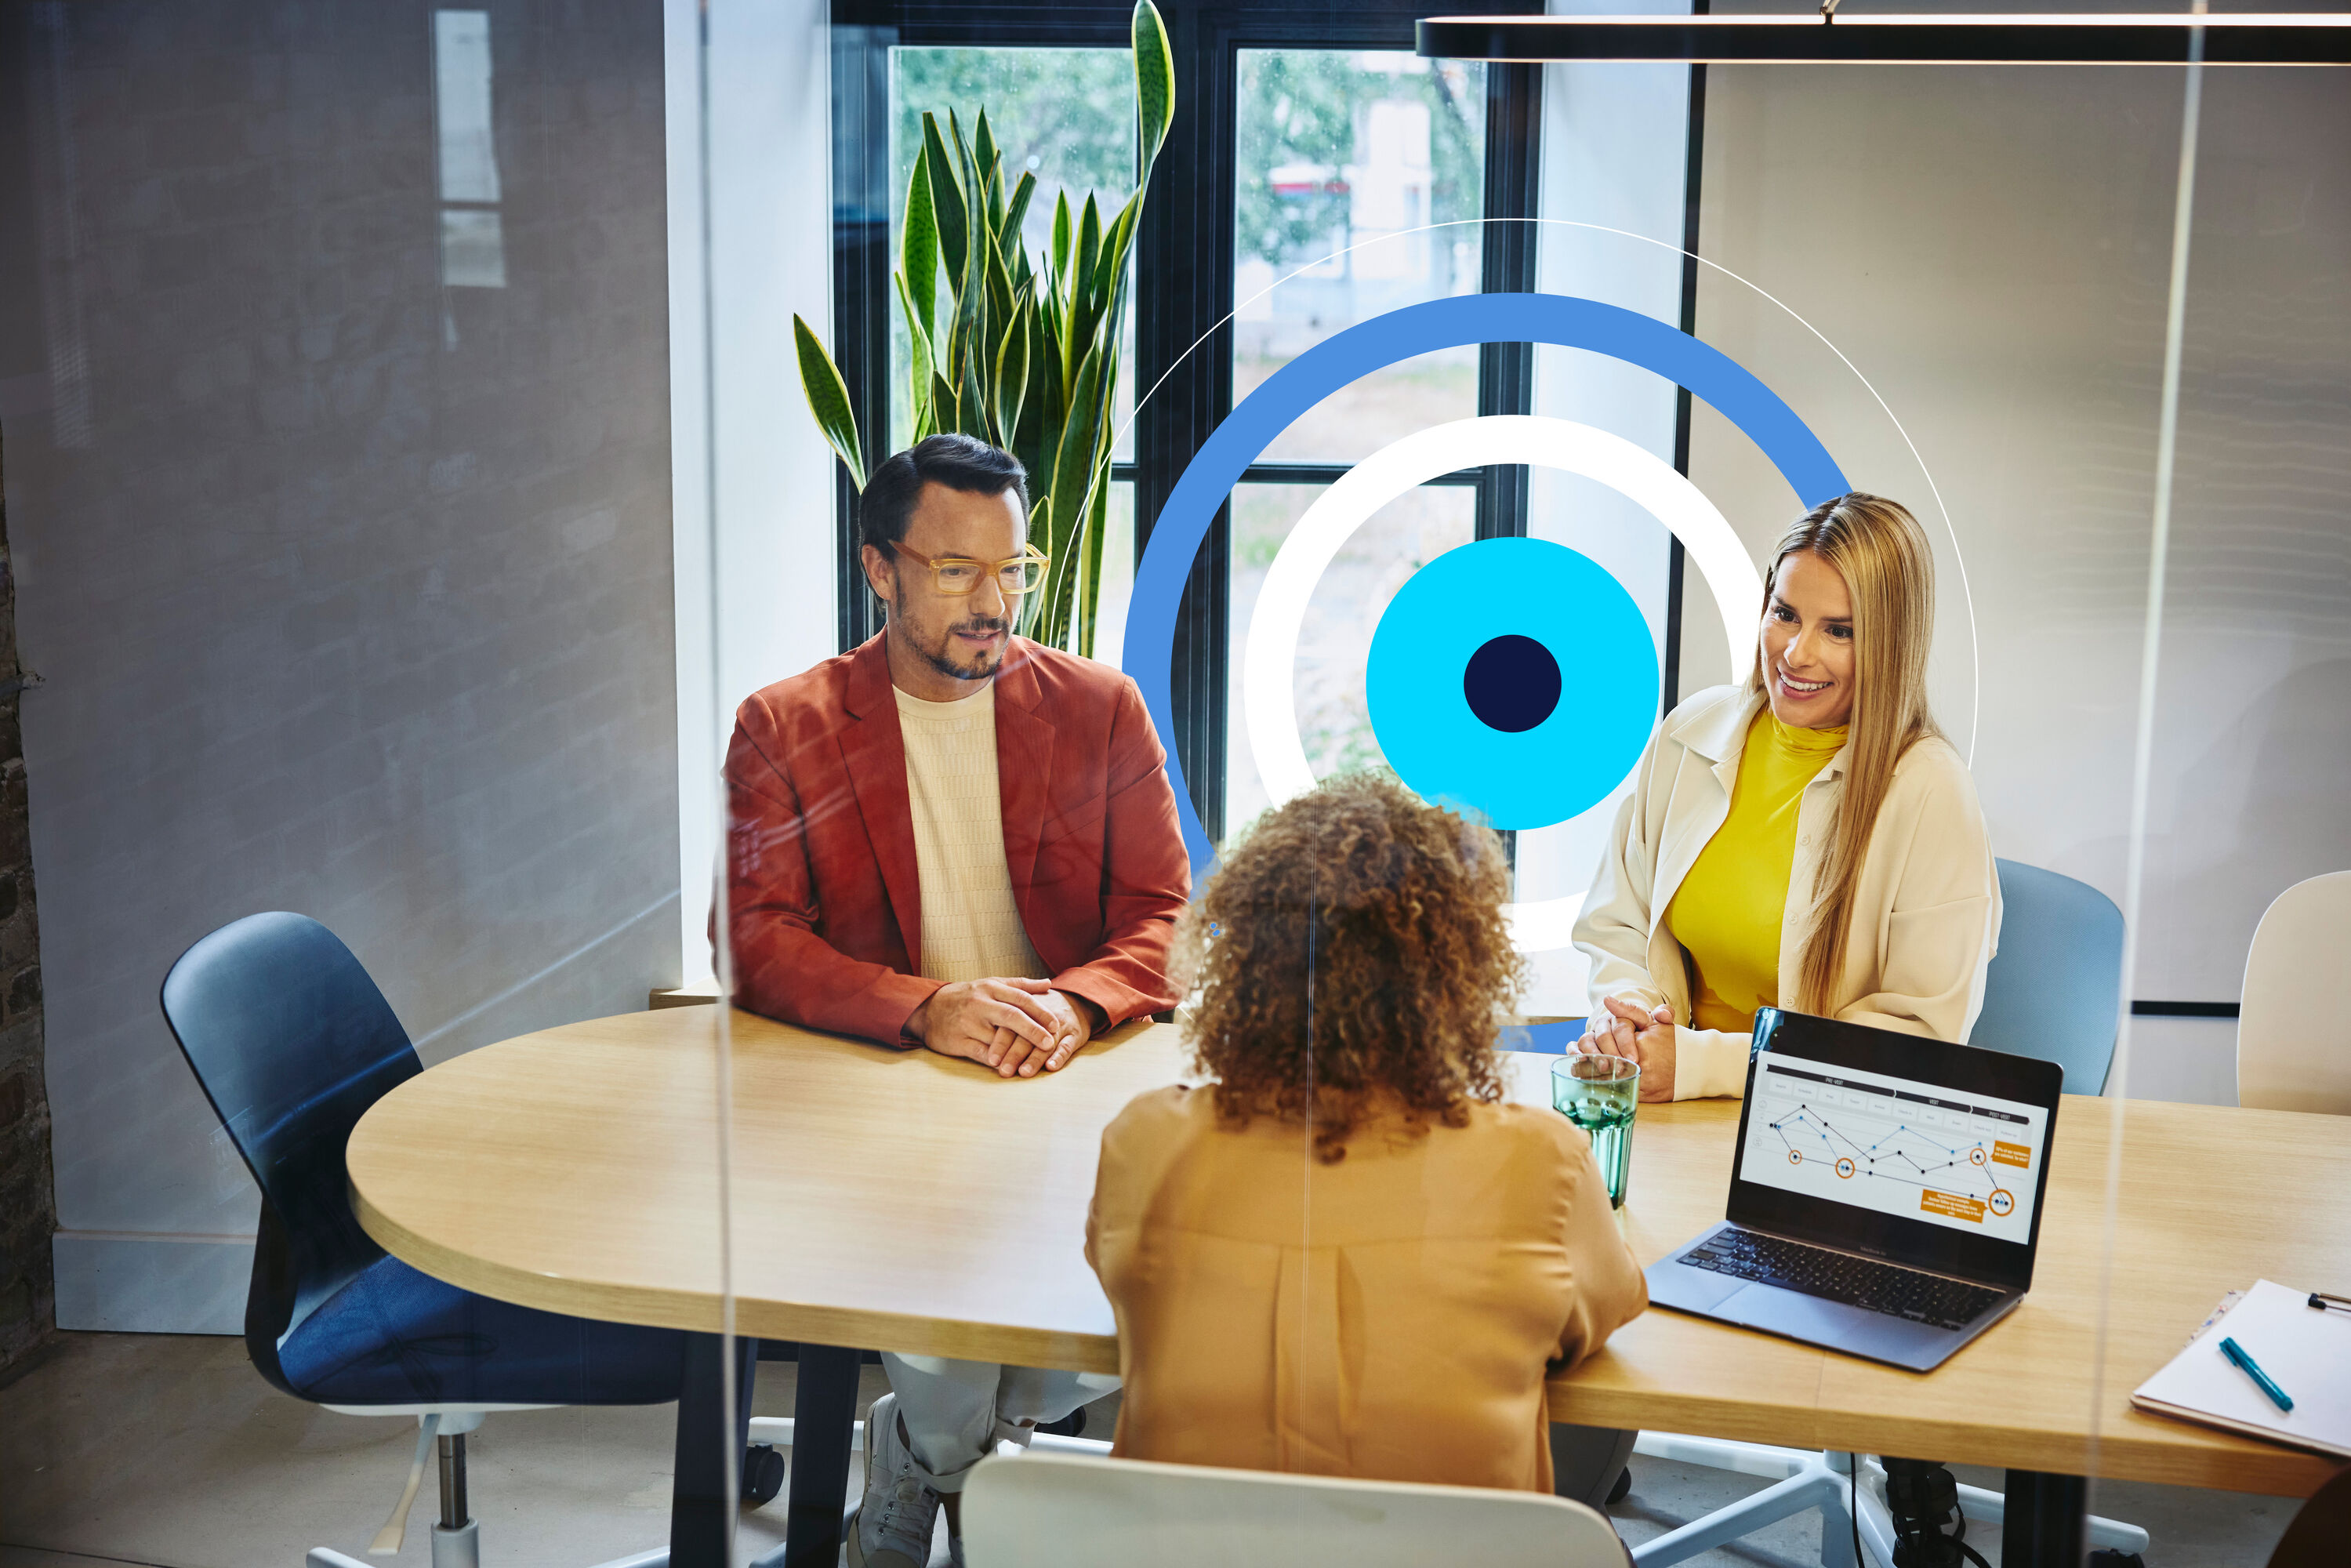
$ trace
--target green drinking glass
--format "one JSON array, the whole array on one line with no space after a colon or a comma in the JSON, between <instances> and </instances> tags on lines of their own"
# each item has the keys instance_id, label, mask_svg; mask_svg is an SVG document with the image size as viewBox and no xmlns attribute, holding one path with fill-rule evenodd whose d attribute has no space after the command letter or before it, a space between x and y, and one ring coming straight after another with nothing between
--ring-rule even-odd
<instances>
[{"instance_id":1,"label":"green drinking glass","mask_svg":"<svg viewBox=\"0 0 2351 1568\"><path fill-rule=\"evenodd\" d=\"M1612 1207L1622 1207L1626 1194L1630 1148L1638 1099L1640 1067L1634 1060L1611 1055L1573 1053L1551 1065L1553 1106L1587 1133L1606 1183Z\"/></svg>"}]
</instances>

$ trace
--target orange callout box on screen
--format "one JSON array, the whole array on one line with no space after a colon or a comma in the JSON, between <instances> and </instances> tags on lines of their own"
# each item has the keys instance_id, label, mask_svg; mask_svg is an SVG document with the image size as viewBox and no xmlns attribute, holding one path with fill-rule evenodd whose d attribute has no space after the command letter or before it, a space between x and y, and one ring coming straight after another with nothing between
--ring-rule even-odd
<instances>
[{"instance_id":1,"label":"orange callout box on screen","mask_svg":"<svg viewBox=\"0 0 2351 1568\"><path fill-rule=\"evenodd\" d=\"M1983 1219L1986 1207L1983 1200L1967 1196L1928 1189L1922 1192L1921 1211L1980 1224Z\"/></svg>"}]
</instances>

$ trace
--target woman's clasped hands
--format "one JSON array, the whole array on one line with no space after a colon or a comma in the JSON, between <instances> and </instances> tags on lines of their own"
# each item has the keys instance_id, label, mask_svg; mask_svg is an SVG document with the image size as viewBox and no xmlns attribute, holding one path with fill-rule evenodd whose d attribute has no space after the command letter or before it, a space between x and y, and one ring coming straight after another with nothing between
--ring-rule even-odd
<instances>
[{"instance_id":1,"label":"woman's clasped hands","mask_svg":"<svg viewBox=\"0 0 2351 1568\"><path fill-rule=\"evenodd\" d=\"M1639 1098L1645 1102L1669 1102L1674 1096L1675 1056L1675 1029L1672 1009L1661 1006L1651 1009L1636 1000L1611 997L1604 999L1605 1012L1594 1014L1585 1020L1585 1032L1573 1045L1578 1052L1615 1055L1637 1061L1641 1069Z\"/></svg>"}]
</instances>

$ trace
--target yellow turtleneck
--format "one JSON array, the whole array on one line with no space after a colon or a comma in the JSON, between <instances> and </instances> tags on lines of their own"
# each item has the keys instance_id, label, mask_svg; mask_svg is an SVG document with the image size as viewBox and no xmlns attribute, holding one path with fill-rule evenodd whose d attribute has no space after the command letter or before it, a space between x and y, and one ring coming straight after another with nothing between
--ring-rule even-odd
<instances>
[{"instance_id":1,"label":"yellow turtleneck","mask_svg":"<svg viewBox=\"0 0 2351 1568\"><path fill-rule=\"evenodd\" d=\"M1765 706L1750 726L1738 768L1728 817L1698 855L1665 915L1668 928L1691 958L1694 974L1692 1024L1698 1029L1748 1032L1759 1008L1777 1005L1781 936L1790 891L1801 798L1805 788L1845 742L1847 727L1804 729L1785 726Z\"/></svg>"}]
</instances>

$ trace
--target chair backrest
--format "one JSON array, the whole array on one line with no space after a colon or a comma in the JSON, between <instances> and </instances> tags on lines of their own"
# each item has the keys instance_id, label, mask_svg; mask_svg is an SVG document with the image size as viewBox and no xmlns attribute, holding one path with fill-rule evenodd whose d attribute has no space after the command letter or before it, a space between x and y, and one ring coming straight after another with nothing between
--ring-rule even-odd
<instances>
[{"instance_id":1,"label":"chair backrest","mask_svg":"<svg viewBox=\"0 0 2351 1568\"><path fill-rule=\"evenodd\" d=\"M1294 1568L1425 1568L1426 1564L1469 1560L1497 1568L1625 1568L1627 1553L1605 1518L1580 1503L1537 1493L1283 1474L1034 1452L980 1463L966 1486L962 1511L966 1559L972 1568L1192 1568L1207 1563Z\"/></svg>"},{"instance_id":2,"label":"chair backrest","mask_svg":"<svg viewBox=\"0 0 2351 1568\"><path fill-rule=\"evenodd\" d=\"M204 936L176 961L162 986L162 1006L167 1021L220 1121L259 1184L264 1197L261 1241L247 1312L247 1345L263 1372L277 1382L276 1339L318 1303L384 1254L354 1218L348 1198L346 1141L361 1114L388 1090L423 1070L403 1030L364 967L331 931L303 915L279 912L250 915Z\"/></svg>"},{"instance_id":3,"label":"chair backrest","mask_svg":"<svg viewBox=\"0 0 2351 1568\"><path fill-rule=\"evenodd\" d=\"M2321 875L2290 886L2272 903L2257 927L2248 958L2238 1028L2237 1074L2239 1101L2242 1106L2351 1114L2351 1022L2346 1022L2340 994L2343 971L2351 956L2351 870Z\"/></svg>"},{"instance_id":4,"label":"chair backrest","mask_svg":"<svg viewBox=\"0 0 2351 1568\"><path fill-rule=\"evenodd\" d=\"M2059 873L2004 859L1996 862L2003 907L1997 952L1988 969L1984 1000L1968 1043L2061 1064L2065 1092L2087 1094L2103 1092L2119 1030L2124 921L2118 907L2095 887Z\"/></svg>"}]
</instances>

